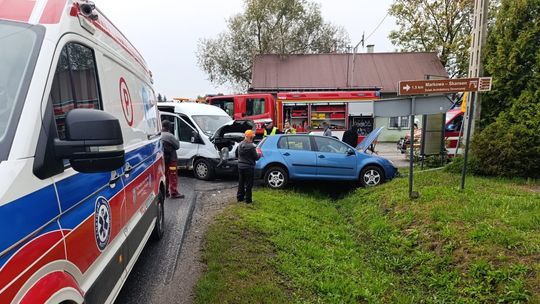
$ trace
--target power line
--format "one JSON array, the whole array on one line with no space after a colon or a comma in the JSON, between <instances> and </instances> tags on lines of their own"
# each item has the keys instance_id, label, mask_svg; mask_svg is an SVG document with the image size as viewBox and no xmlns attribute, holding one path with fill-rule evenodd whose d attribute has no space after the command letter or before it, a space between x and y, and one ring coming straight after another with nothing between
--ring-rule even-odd
<instances>
[{"instance_id":1,"label":"power line","mask_svg":"<svg viewBox=\"0 0 540 304\"><path fill-rule=\"evenodd\" d=\"M380 22L372 32L368 36L365 40L365 41L369 40L372 35L376 32L383 23L388 16L389 14L389 12L386 13L386 14Z\"/></svg>"}]
</instances>

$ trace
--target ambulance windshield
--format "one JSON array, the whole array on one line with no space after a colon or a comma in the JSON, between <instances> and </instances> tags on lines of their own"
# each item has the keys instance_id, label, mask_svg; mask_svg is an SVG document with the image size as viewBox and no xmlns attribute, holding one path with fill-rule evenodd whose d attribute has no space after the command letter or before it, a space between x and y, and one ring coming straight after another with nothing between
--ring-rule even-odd
<instances>
[{"instance_id":1,"label":"ambulance windshield","mask_svg":"<svg viewBox=\"0 0 540 304\"><path fill-rule=\"evenodd\" d=\"M32 74L39 47L44 31L42 27L28 24L6 21L0 21L0 133L0 160L3 160L7 157L19 118Z\"/></svg>"}]
</instances>

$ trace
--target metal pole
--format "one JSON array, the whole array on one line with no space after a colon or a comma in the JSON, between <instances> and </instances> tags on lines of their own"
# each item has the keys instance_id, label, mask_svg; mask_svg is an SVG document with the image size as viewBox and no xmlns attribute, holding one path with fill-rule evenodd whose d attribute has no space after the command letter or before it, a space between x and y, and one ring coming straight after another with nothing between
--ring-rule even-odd
<instances>
[{"instance_id":1,"label":"metal pole","mask_svg":"<svg viewBox=\"0 0 540 304\"><path fill-rule=\"evenodd\" d=\"M412 199L413 197L413 173L414 153L413 149L414 141L414 124L415 114L414 116L415 108L415 98L414 95L411 99L411 114L409 123L411 131L410 134L410 142L409 146L410 150L410 154L409 175L409 198Z\"/></svg>"},{"instance_id":2,"label":"metal pole","mask_svg":"<svg viewBox=\"0 0 540 304\"><path fill-rule=\"evenodd\" d=\"M445 156L445 152L446 148L445 141L446 121L446 113L443 113L442 116L441 136L440 154L441 158L441 167L444 166L446 160Z\"/></svg>"},{"instance_id":3,"label":"metal pole","mask_svg":"<svg viewBox=\"0 0 540 304\"><path fill-rule=\"evenodd\" d=\"M468 155L470 143L471 132L467 132L466 134L466 138L464 156L464 162L462 170L461 184L460 189L464 191L465 183L465 177L467 169L467 165ZM471 110L468 112L469 118L467 121L467 127L469 131L471 126L472 125L474 113L474 107L476 96L479 93L475 92L472 92L471 95L469 108Z\"/></svg>"}]
</instances>

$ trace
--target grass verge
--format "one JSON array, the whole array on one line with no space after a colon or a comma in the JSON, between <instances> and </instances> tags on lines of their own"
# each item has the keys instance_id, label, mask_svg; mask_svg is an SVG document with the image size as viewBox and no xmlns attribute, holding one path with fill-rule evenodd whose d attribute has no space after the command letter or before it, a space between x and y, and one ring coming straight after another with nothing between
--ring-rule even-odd
<instances>
[{"instance_id":1,"label":"grass verge","mask_svg":"<svg viewBox=\"0 0 540 304\"><path fill-rule=\"evenodd\" d=\"M204 257L209 269L197 284L196 299L198 303L389 303L538 303L540 298L540 197L537 183L486 178L468 177L466 191L459 193L453 185L458 185L459 176L441 171L416 174L415 184L421 195L417 200L409 201L407 179L399 179L375 188L359 189L336 201L309 189L282 191L262 190L255 192L255 205L234 204L220 215L207 234Z\"/></svg>"}]
</instances>

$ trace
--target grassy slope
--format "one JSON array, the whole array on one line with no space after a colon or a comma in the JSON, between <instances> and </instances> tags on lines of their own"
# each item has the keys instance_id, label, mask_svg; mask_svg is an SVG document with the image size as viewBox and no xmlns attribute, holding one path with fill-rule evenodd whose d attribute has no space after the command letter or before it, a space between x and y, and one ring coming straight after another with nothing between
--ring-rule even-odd
<instances>
[{"instance_id":1,"label":"grassy slope","mask_svg":"<svg viewBox=\"0 0 540 304\"><path fill-rule=\"evenodd\" d=\"M197 286L197 303L347 303L370 302L403 303L431 302L435 303L478 302L538 302L540 295L540 195L536 194L524 183L472 177L467 180L467 190L462 193L455 190L459 177L445 172L430 172L417 175L416 184L421 194L420 199L411 202L407 198L407 180L403 178L373 189L360 189L338 201L332 201L310 189L298 192L261 190L256 192L254 207L237 204L223 212L209 231L204 256L210 268Z\"/></svg>"}]
</instances>

